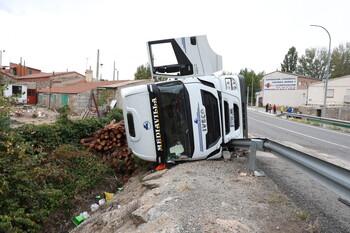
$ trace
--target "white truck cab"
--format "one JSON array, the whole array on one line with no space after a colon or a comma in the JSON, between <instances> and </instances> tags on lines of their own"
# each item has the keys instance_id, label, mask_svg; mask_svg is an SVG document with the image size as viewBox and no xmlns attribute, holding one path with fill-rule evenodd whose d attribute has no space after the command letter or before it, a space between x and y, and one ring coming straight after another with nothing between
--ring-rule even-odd
<instances>
[{"instance_id":1,"label":"white truck cab","mask_svg":"<svg viewBox=\"0 0 350 233\"><path fill-rule=\"evenodd\" d=\"M245 86L244 78L235 75L215 76L213 73L222 69L221 57L212 51L205 36L196 36L181 38L148 42L148 50L150 57L151 70L153 77L162 77L171 78L172 80L122 89L123 110L129 147L136 156L144 160L162 163L186 160L195 160L213 158L221 158L224 145L234 139L247 137ZM175 61L158 65L157 55L170 48L175 56ZM160 44L162 49L158 50L153 47ZM158 61L166 61L169 57Z\"/></svg>"}]
</instances>

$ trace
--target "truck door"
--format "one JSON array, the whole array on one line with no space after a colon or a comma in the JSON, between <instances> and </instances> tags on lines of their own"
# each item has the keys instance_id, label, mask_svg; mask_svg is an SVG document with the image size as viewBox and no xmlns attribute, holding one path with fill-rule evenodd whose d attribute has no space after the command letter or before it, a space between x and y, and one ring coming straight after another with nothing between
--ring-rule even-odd
<instances>
[{"instance_id":1,"label":"truck door","mask_svg":"<svg viewBox=\"0 0 350 233\"><path fill-rule=\"evenodd\" d=\"M217 90L213 88L202 85L198 86L199 85L187 85L187 88L191 94L191 112L193 120L193 131L195 143L195 151L193 155L193 159L203 159L214 156L221 152L221 145L222 141L221 132L222 132L221 119L220 103Z\"/></svg>"},{"instance_id":2,"label":"truck door","mask_svg":"<svg viewBox=\"0 0 350 233\"><path fill-rule=\"evenodd\" d=\"M226 143L233 139L239 138L243 138L242 121L242 111L241 96L236 82L239 81L232 77L225 77L225 86L221 92L222 110L223 133L224 143Z\"/></svg>"}]
</instances>

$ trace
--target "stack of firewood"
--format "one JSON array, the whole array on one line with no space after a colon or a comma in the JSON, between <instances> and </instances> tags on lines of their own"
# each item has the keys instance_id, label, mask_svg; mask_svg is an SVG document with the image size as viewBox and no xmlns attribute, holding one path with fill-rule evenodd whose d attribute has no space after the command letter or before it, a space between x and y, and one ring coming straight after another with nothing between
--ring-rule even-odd
<instances>
[{"instance_id":1,"label":"stack of firewood","mask_svg":"<svg viewBox=\"0 0 350 233\"><path fill-rule=\"evenodd\" d=\"M137 168L138 166L133 159L131 155L132 153L129 151L126 136L124 121L116 123L114 119L112 122L107 125L103 128L95 132L92 137L84 138L79 141L87 148L87 150L101 157L103 161L111 163L116 172L123 175L123 180L127 181Z\"/></svg>"}]
</instances>

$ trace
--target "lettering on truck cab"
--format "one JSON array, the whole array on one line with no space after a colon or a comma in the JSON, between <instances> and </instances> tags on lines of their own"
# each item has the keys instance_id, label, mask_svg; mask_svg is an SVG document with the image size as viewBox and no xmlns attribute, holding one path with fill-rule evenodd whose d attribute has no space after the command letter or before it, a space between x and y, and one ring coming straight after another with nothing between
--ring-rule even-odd
<instances>
[{"instance_id":1,"label":"lettering on truck cab","mask_svg":"<svg viewBox=\"0 0 350 233\"><path fill-rule=\"evenodd\" d=\"M159 116L158 106L158 102L157 98L153 98L152 101L152 109L154 125L154 130L156 142L156 145L157 151L163 151L162 138L160 125Z\"/></svg>"}]
</instances>

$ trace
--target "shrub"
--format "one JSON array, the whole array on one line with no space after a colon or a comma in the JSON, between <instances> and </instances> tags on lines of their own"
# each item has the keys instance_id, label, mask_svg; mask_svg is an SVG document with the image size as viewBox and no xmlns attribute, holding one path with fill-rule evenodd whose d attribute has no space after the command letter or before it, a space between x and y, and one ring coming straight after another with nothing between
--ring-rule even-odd
<instances>
[{"instance_id":1,"label":"shrub","mask_svg":"<svg viewBox=\"0 0 350 233\"><path fill-rule=\"evenodd\" d=\"M59 117L60 119L64 119L66 120L68 119L68 115L71 109L70 108L68 105L65 105L57 109L57 111L60 115Z\"/></svg>"},{"instance_id":2,"label":"shrub","mask_svg":"<svg viewBox=\"0 0 350 233\"><path fill-rule=\"evenodd\" d=\"M84 138L89 137L96 131L104 126L103 122L102 121L95 118L85 118L87 119L62 121L60 120L55 123L57 127L58 134L60 137L61 144L64 144L73 145L79 148L81 148L81 146L80 139Z\"/></svg>"},{"instance_id":3,"label":"shrub","mask_svg":"<svg viewBox=\"0 0 350 233\"><path fill-rule=\"evenodd\" d=\"M90 137L94 132L103 127L102 121L94 118L86 118L88 119L77 120L61 119L57 121L53 124L44 124L40 125L26 124L14 130L17 132L19 138L21 138L25 141L30 142L31 148L27 153L32 154L36 154L44 152L46 153L50 153L61 145L72 145L81 148L80 139L83 138Z\"/></svg>"},{"instance_id":4,"label":"shrub","mask_svg":"<svg viewBox=\"0 0 350 233\"><path fill-rule=\"evenodd\" d=\"M69 200L75 195L80 192L91 188L106 175L110 174L111 170L107 165L102 163L98 157L88 152L79 150L71 146L62 146L47 156L33 156L26 154L13 154L5 152L1 152L0 161L0 193L1 197L0 208L0 232L35 232L40 230L40 225L44 222L48 215L58 208L67 207L71 206Z\"/></svg>"},{"instance_id":5,"label":"shrub","mask_svg":"<svg viewBox=\"0 0 350 233\"><path fill-rule=\"evenodd\" d=\"M115 108L111 109L109 113L107 115L106 119L108 122L108 123L114 119L115 119L117 123L118 122L122 120L123 120L123 110L119 108Z\"/></svg>"},{"instance_id":6,"label":"shrub","mask_svg":"<svg viewBox=\"0 0 350 233\"><path fill-rule=\"evenodd\" d=\"M92 136L93 133L104 126L104 121L109 123L110 119L122 116L121 110L113 110L109 118L101 119L89 119L77 120L61 119L53 124L34 125L30 124L8 131L0 131L0 232L36 232L40 230L42 224L50 214L59 208L64 208L68 210L71 205L69 200L78 193L91 188L105 176L112 173L110 165L101 162L100 158L86 151L81 151L72 145L81 147L80 139Z\"/></svg>"}]
</instances>

